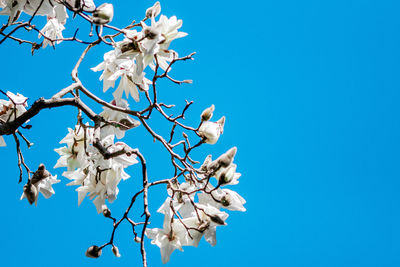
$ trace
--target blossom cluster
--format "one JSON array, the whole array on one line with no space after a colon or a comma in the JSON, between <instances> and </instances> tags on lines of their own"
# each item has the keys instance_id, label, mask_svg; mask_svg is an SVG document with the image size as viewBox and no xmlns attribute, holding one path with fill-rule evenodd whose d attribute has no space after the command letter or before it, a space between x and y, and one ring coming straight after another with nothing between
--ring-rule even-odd
<instances>
[{"instance_id":1,"label":"blossom cluster","mask_svg":"<svg viewBox=\"0 0 400 267\"><path fill-rule=\"evenodd\" d=\"M57 43L60 43L64 38L62 34L68 19L67 8L73 10L82 11L90 13L93 13L93 21L96 23L95 15L98 16L99 12L103 10L104 6L100 9L97 8L92 0L0 0L0 15L5 15L9 16L7 25L10 25L18 20L21 14L25 13L31 16L46 16L47 22L43 28L39 31L38 38L44 37L42 47L44 48L49 44L53 46Z\"/></svg>"},{"instance_id":2,"label":"blossom cluster","mask_svg":"<svg viewBox=\"0 0 400 267\"><path fill-rule=\"evenodd\" d=\"M39 38L43 36L47 36L46 37L42 45L44 49L48 44L54 45L51 40L62 39L63 37L61 32L65 29L64 26L68 17L65 5L62 4L61 1L51 0L0 0L0 8L2 8L0 15L9 15L8 24L9 25L16 21L23 12L29 15L43 16L47 16L47 22L39 34ZM69 4L73 4L74 0L67 0L66 2Z\"/></svg>"},{"instance_id":3,"label":"blossom cluster","mask_svg":"<svg viewBox=\"0 0 400 267\"><path fill-rule=\"evenodd\" d=\"M165 263L169 261L171 253L177 249L182 251L182 246L193 246L197 247L202 237L212 246L216 245L216 227L226 225L227 213L220 209L225 209L233 211L246 211L243 205L247 202L235 191L220 187L228 185L234 185L238 183L238 179L241 175L236 172L236 164L232 163L236 152L236 147L234 147L212 162L211 155L208 156L198 171L196 180L189 176L185 177L185 182L179 183L177 180L171 183L168 191L169 195L163 204L158 210L158 212L164 214L164 221L163 228L146 229L146 234L152 241L151 243L160 247L162 262ZM216 186L212 186L213 179Z\"/></svg>"},{"instance_id":4,"label":"blossom cluster","mask_svg":"<svg viewBox=\"0 0 400 267\"><path fill-rule=\"evenodd\" d=\"M114 142L115 136L111 134L106 135L100 142L103 147L107 148L107 151L111 153L124 149L129 152L106 160L101 153L93 145L93 129L86 125L77 125L74 129L70 129L66 137L59 142L67 145L55 150L60 156L54 168L63 167L67 167L67 170L62 175L72 181L68 185L75 185L79 186L76 190L78 193L78 206L83 200L87 196L94 201L98 214L107 209L106 200L111 203L116 199L119 191L118 186L121 180L125 180L131 177L124 171L127 167L137 163L136 156L131 148L123 142Z\"/></svg>"},{"instance_id":5,"label":"blossom cluster","mask_svg":"<svg viewBox=\"0 0 400 267\"><path fill-rule=\"evenodd\" d=\"M116 80L120 78L119 85L113 94L114 98L118 100L122 98L123 92L127 97L131 96L135 101L139 102L139 91L147 91L151 82L145 75L144 69L148 66L154 70L156 63L165 71L170 71L169 64L174 58L178 57L178 53L173 50L169 49L171 42L176 39L186 36L186 33L177 31L182 27L182 20L178 20L175 16L168 18L162 14L156 22L156 17L160 14L161 10L160 2L156 2L154 6L150 8L146 11L146 17L150 18L152 24L148 25L143 21L141 23L141 32L135 29L129 30L125 28L124 33L125 39L114 44L114 49L108 52L104 56L104 61L92 69L94 71L103 71L100 77L103 82L103 91L106 92L110 87L114 87Z\"/></svg>"},{"instance_id":6,"label":"blossom cluster","mask_svg":"<svg viewBox=\"0 0 400 267\"><path fill-rule=\"evenodd\" d=\"M151 239L151 243L160 247L162 263L168 262L173 251L188 246L197 247L203 237L212 246L216 245L216 227L227 225L228 211L246 211L244 205L246 201L238 193L227 187L238 184L241 174L236 171L237 167L234 161L237 150L235 146L214 160L210 154L199 168L195 167L196 162L190 158L189 153L194 148L203 144L216 145L224 131L225 116L213 121L214 104L207 108L200 114L200 122L197 128L187 127L164 113L155 96L151 101L148 91L151 85L155 91L156 78L167 77L173 63L179 58L178 53L170 48L171 41L188 35L180 30L183 22L174 16L169 18L161 14L161 4L157 2L145 11L145 18L140 23L126 27L118 32L111 40L112 50L104 54L102 62L91 69L96 72L102 71L101 78L104 93L119 80L118 86L113 93L113 99L108 103L96 97L92 97L98 103L102 103L103 109L101 113L90 116L95 125L83 122L82 109L78 114L78 122L60 142L63 146L54 150L59 156L54 168L66 168L62 175L70 181L67 185L77 186L78 206L87 197L92 200L98 212L114 220L114 229L126 218L134 227L143 224L142 234ZM119 222L112 218L107 204L116 200L119 192L119 183L130 178L126 168L138 163L137 156L141 158L143 171L146 172L142 157L137 148L132 148L122 141L127 130L139 127L142 122L154 139L159 139L170 153L175 170L175 177L157 182L167 184L167 198L158 210L164 217L163 228L147 228L149 214L145 206L146 223L135 223L127 217L133 202ZM112 4L103 4L96 7L92 0L0 0L0 14L9 16L8 24L14 23L22 12L32 15L47 16L47 23L38 36L44 38L43 47L62 41L62 32L68 16L67 9L93 14L90 21L98 26L106 24L112 20L114 11ZM42 163L33 175L24 187L22 198L26 198L30 204L37 203L39 191L47 198L55 194L52 185L59 182L56 176L51 176ZM4 124L17 118L26 111L26 98L21 95L7 92L8 100L0 100L0 123ZM169 121L174 123L168 142L151 130L147 124L152 109L156 108ZM200 139L197 145L191 146L187 134L183 133L184 140L172 145L174 130L178 124L185 130L191 131ZM129 110L130 96L135 102L140 102L140 92L145 92L149 105L149 115L145 116L141 112ZM91 246L85 254L89 257L99 258L103 246L112 245L112 252L119 257L119 252L112 240L101 247ZM136 194L147 195L148 177L143 174L143 189ZM183 144L184 157L174 150L179 144ZM150 79L146 78L146 71L154 71L154 76ZM0 135L0 147L5 145L4 139ZM81 100L78 93L70 92L75 98ZM157 76L158 67L165 73ZM135 114L141 122L133 118L128 114ZM120 41L113 40L120 36ZM75 84L83 86L80 81ZM183 118L183 114L175 118Z\"/></svg>"}]
</instances>

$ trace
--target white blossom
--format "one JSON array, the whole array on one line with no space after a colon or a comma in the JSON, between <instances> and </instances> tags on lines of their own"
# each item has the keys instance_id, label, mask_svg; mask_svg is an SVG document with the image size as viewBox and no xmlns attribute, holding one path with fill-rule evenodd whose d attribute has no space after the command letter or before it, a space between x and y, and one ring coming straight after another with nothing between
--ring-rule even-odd
<instances>
[{"instance_id":1,"label":"white blossom","mask_svg":"<svg viewBox=\"0 0 400 267\"><path fill-rule=\"evenodd\" d=\"M204 142L210 144L215 144L218 140L220 136L223 132L225 120L225 117L222 117L221 119L216 122L207 121L203 121L198 131L199 135L203 138L204 138Z\"/></svg>"},{"instance_id":2,"label":"white blossom","mask_svg":"<svg viewBox=\"0 0 400 267\"><path fill-rule=\"evenodd\" d=\"M103 80L103 91L105 92L107 91L109 87L114 87L115 83L115 80L109 80L109 79L117 69L118 68L118 64L115 53L114 51L110 51L106 53L105 53L103 59L104 57L104 61L95 67L91 68L91 70L95 71L95 72L103 70L103 72L99 78L100 81Z\"/></svg>"},{"instance_id":3,"label":"white blossom","mask_svg":"<svg viewBox=\"0 0 400 267\"><path fill-rule=\"evenodd\" d=\"M80 167L86 163L85 147L87 148L93 139L93 129L86 124L86 126L76 125L74 130L70 128L68 128L69 133L60 141L60 144L65 144L68 146L55 149L55 150L60 156L54 168L67 167L69 172L73 170Z\"/></svg>"},{"instance_id":4,"label":"white blossom","mask_svg":"<svg viewBox=\"0 0 400 267\"><path fill-rule=\"evenodd\" d=\"M19 16L24 7L25 3L26 5L27 0L0 0L2 2L1 3L0 7L4 8L0 11L0 15L7 15L9 16L8 25L9 25L15 21Z\"/></svg>"},{"instance_id":5,"label":"white blossom","mask_svg":"<svg viewBox=\"0 0 400 267\"><path fill-rule=\"evenodd\" d=\"M35 187L34 189L38 192L40 192L46 199L51 197L55 192L53 188L52 189L52 185L60 182L60 180L57 180L57 175L53 176L52 177L51 175L47 177L42 179L37 182L32 184L31 186ZM29 198L26 194L28 193L24 190L24 192L21 197L20 199ZM35 198L34 200L36 206L37 204L38 194L35 194Z\"/></svg>"},{"instance_id":6,"label":"white blossom","mask_svg":"<svg viewBox=\"0 0 400 267\"><path fill-rule=\"evenodd\" d=\"M236 192L232 190L228 189L219 189L211 192L210 194L206 193L202 193L198 194L199 202L200 204L209 205L213 206L218 209L223 208L234 211L242 211L242 212L246 211L243 205L247 202Z\"/></svg>"},{"instance_id":7,"label":"white blossom","mask_svg":"<svg viewBox=\"0 0 400 267\"><path fill-rule=\"evenodd\" d=\"M230 216L226 213L221 211L216 208L209 205L205 205L197 204L198 207L202 209L199 213L201 220L200 225L204 228L204 232L203 232L205 239L211 246L215 246L216 244L216 230L217 226L226 225L225 220Z\"/></svg>"},{"instance_id":8,"label":"white blossom","mask_svg":"<svg viewBox=\"0 0 400 267\"><path fill-rule=\"evenodd\" d=\"M25 12L29 15L42 16L46 16L50 18L57 18L59 22L65 24L67 16L65 6L58 2L54 0L0 0L0 8L2 8L0 15L8 15L9 17L8 25L15 21L19 16L21 12Z\"/></svg>"},{"instance_id":9,"label":"white blossom","mask_svg":"<svg viewBox=\"0 0 400 267\"><path fill-rule=\"evenodd\" d=\"M181 192L191 193L197 189L193 184L189 183L182 183L178 186L174 186L174 190L179 190L174 195L172 202L175 211L179 213L183 218L194 216L195 212L192 202L194 202L194 198L195 194L193 193L190 195ZM167 212L170 204L171 197L168 197L162 206L158 210L159 213L164 213L167 209ZM172 190L168 188L168 195L172 196Z\"/></svg>"},{"instance_id":10,"label":"white blossom","mask_svg":"<svg viewBox=\"0 0 400 267\"><path fill-rule=\"evenodd\" d=\"M103 70L103 72L99 79L103 81L103 91L106 92L111 87L115 87L115 81L119 78L121 78L120 84L113 94L115 99L120 100L124 92L127 98L131 95L136 101L139 101L139 94L138 89L145 91L147 91L150 83L151 83L144 75L142 61L135 61L132 57L122 53L117 43L117 47L115 50L107 52L104 56L104 61L92 69L95 72ZM137 56L136 52L133 56Z\"/></svg>"},{"instance_id":11,"label":"white blossom","mask_svg":"<svg viewBox=\"0 0 400 267\"><path fill-rule=\"evenodd\" d=\"M4 122L11 121L12 121L20 116L24 113L26 112L27 100L27 98L20 94L19 93L16 95L11 92L7 92L6 94L9 99L7 100L0 99L0 121Z\"/></svg>"},{"instance_id":12,"label":"white blossom","mask_svg":"<svg viewBox=\"0 0 400 267\"><path fill-rule=\"evenodd\" d=\"M236 172L237 165L232 163L228 167L219 169L216 173L215 177L216 177L220 184L227 185L235 185L239 183L238 179L241 177L241 174Z\"/></svg>"},{"instance_id":13,"label":"white blossom","mask_svg":"<svg viewBox=\"0 0 400 267\"><path fill-rule=\"evenodd\" d=\"M151 67L154 68L154 63L152 63L156 54L157 54L158 63L163 70L166 70L169 64L167 62L171 61L178 54L174 51L169 49L170 44L173 40L187 36L187 33L177 31L182 27L182 20L178 20L175 15L168 19L165 15L161 15L159 20L156 22L153 16L151 19L151 26L147 26L143 21L142 24L142 33L146 38L140 43L144 54L144 59L143 57L145 67L151 63Z\"/></svg>"},{"instance_id":14,"label":"white blossom","mask_svg":"<svg viewBox=\"0 0 400 267\"><path fill-rule=\"evenodd\" d=\"M165 214L163 227L162 229L156 228L147 228L145 233L148 238L152 239L151 244L157 245L160 249L161 256L163 264L167 263L170 259L170 256L174 250L179 249L177 250L183 251L182 246L188 245L188 233L182 223L178 220L173 220L171 224L172 211L167 210L163 213Z\"/></svg>"},{"instance_id":15,"label":"white blossom","mask_svg":"<svg viewBox=\"0 0 400 267\"><path fill-rule=\"evenodd\" d=\"M65 28L62 23L60 23L56 18L53 18L49 19L44 27L41 31L46 38L45 37L42 45L44 49L48 44L54 46L54 42L53 41L58 44L62 41L63 37L62 32ZM42 35L40 32L38 36L40 39Z\"/></svg>"},{"instance_id":16,"label":"white blossom","mask_svg":"<svg viewBox=\"0 0 400 267\"><path fill-rule=\"evenodd\" d=\"M116 122L121 124L124 126L103 125L101 128L101 137L105 137L109 135L114 135L119 139L124 138L126 130L139 126L140 122L137 121L132 118L126 113L114 110L107 107L103 107L104 111L100 115L106 120L110 122ZM110 105L111 104L118 107L125 109L129 109L129 105L127 101L123 99L118 99L111 101Z\"/></svg>"},{"instance_id":17,"label":"white blossom","mask_svg":"<svg viewBox=\"0 0 400 267\"><path fill-rule=\"evenodd\" d=\"M109 78L110 81L114 81L121 77L121 79L118 87L112 95L117 99L121 99L124 91L126 96L128 99L130 94L135 101L139 102L139 94L136 83L140 83L143 78L143 73L140 73L140 77L135 75L137 66L134 62L130 60L126 60L119 65L119 69L112 74Z\"/></svg>"},{"instance_id":18,"label":"white blossom","mask_svg":"<svg viewBox=\"0 0 400 267\"><path fill-rule=\"evenodd\" d=\"M23 8L23 11L29 15L33 15L36 11L36 15L46 16L49 15L53 15L55 1L54 2L50 0L27 0Z\"/></svg>"},{"instance_id":19,"label":"white blossom","mask_svg":"<svg viewBox=\"0 0 400 267\"><path fill-rule=\"evenodd\" d=\"M126 153L110 159L104 159L103 155L94 146L88 146L87 151L84 155L86 156L85 162L81 164L80 168L73 170L69 170L63 173L64 176L72 181L67 185L76 185L80 186L76 190L78 193L78 205L80 205L84 198L87 196L91 199L96 207L98 213L101 213L104 209L106 199L110 204L116 199L119 192L118 185L121 180L127 180L130 176L123 170L127 167L137 163L136 157L136 153ZM107 149L110 154L124 149L127 151L133 151L133 149L121 142L114 143L114 135L109 135L101 140L101 145Z\"/></svg>"},{"instance_id":20,"label":"white blossom","mask_svg":"<svg viewBox=\"0 0 400 267\"><path fill-rule=\"evenodd\" d=\"M111 38L107 38L112 46L112 50L104 54L102 62L91 69L96 72L102 71L99 79L103 82L103 91L114 88L118 80L118 85L112 94L114 99L107 106L103 105L103 110L97 117L89 116L95 124L95 128L87 123L68 130L68 134L59 143L65 145L54 150L60 156L54 167L66 167L62 175L68 179L68 186L76 186L78 207L86 197L92 201L98 213L114 220L107 205L118 198L120 182L130 178L126 168L138 163L138 150L130 147L123 142L114 140L123 138L127 130L141 125L128 114L115 109L129 110L127 98L131 97L138 103L140 99L140 92L147 92L152 81L146 78L147 66L154 71L157 66L166 72L171 70L171 62L178 57L178 53L169 48L173 40L187 36L185 32L180 32L182 21L173 16L169 18L161 14L161 3L157 1L154 5L146 10L146 17L138 24L125 27ZM244 198L234 191L222 186L238 184L241 174L236 172L237 165L233 163L237 148L232 148L213 161L210 154L199 169L194 168L195 161L188 154L196 145L189 149L183 148L186 154L182 156L186 162L182 168L175 165L175 177L165 180L144 184L144 188L166 182L168 196L157 212L164 215L163 228L147 228L147 219L144 226L146 236L151 239L151 243L159 247L163 264L167 263L173 251L182 250L184 246L198 246L203 236L208 243L215 247L217 241L216 232L218 226L224 226L229 215L220 209L235 211L246 211ZM75 14L81 14L97 25L96 30L114 27L103 25L112 21L114 15L113 4L105 3L97 7L92 0L0 0L0 15L9 15L8 25L17 20L22 12L31 15L46 16L47 22L38 35L43 38L42 47L49 45L54 46L62 41L64 26L68 17L65 6ZM49 173L42 163L24 187L21 199L26 198L30 204L37 203L39 192L47 199L55 193L52 186L61 181ZM200 126L195 133L203 139L200 143L216 144L224 130L225 116L217 121L210 121L216 108L212 105L202 112ZM21 95L7 92L8 99L0 100L0 123L6 123L14 120L26 112L27 98ZM101 255L103 247L93 245L86 252L87 257L97 258ZM149 98L150 106L139 113L146 119L148 109L154 107ZM120 257L119 249L110 241L114 255ZM154 79L165 77L159 69ZM6 146L4 137L0 135L0 146ZM188 135L182 134L190 147ZM143 242L134 232L136 242ZM145 162L141 156L143 168L145 173ZM121 220L131 220L125 215ZM143 110L140 106L134 110ZM174 128L171 131L171 141ZM91 112L83 111L87 115ZM137 193L147 192L142 190Z\"/></svg>"}]
</instances>

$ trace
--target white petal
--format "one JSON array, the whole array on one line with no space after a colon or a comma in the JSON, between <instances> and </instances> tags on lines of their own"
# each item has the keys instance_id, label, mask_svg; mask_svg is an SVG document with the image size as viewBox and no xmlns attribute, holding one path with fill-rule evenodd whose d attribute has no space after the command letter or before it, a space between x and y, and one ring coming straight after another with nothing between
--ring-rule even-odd
<instances>
[{"instance_id":1,"label":"white petal","mask_svg":"<svg viewBox=\"0 0 400 267\"><path fill-rule=\"evenodd\" d=\"M211 226L205 231L204 235L205 239L211 246L215 246L216 244L216 226Z\"/></svg>"},{"instance_id":2,"label":"white petal","mask_svg":"<svg viewBox=\"0 0 400 267\"><path fill-rule=\"evenodd\" d=\"M5 141L3 137L4 136L0 136L0 147L5 147L6 145Z\"/></svg>"}]
</instances>

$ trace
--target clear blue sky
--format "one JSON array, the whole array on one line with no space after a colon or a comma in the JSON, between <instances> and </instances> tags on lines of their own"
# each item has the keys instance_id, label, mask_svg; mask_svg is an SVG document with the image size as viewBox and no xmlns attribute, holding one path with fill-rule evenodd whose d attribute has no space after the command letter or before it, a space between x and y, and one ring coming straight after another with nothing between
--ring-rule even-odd
<instances>
[{"instance_id":1,"label":"clear blue sky","mask_svg":"<svg viewBox=\"0 0 400 267\"><path fill-rule=\"evenodd\" d=\"M168 103L183 105L185 99L194 100L195 104L188 114L189 122L195 123L201 110L211 104L216 106L215 116L227 115L226 131L216 146L205 146L197 156L201 158L208 153L217 155L234 145L238 147L237 164L242 176L235 189L248 201L246 213L231 213L227 227L218 229L218 245L212 249L205 241L197 248L186 248L184 253L173 252L169 266L188 264L192 266L302 266L306 267L335 266L400 266L400 170L400 104L400 3L396 1L349 0L325 1L184 1L162 1L163 14L183 19L183 30L190 35L172 45L181 55L197 51L196 60L176 66L173 71L174 77L194 79L194 85L177 86L163 81L159 97ZM116 238L122 257L117 260L108 249L99 260L85 259L84 252L89 245L103 243L108 239L111 228L110 222L96 214L94 206L87 199L78 208L75 188L68 187L60 169L52 171L64 180L55 186L56 195L48 200L40 197L38 207L29 206L26 201L19 201L23 186L18 184L17 158L12 139L7 137L8 147L1 150L2 202L0 226L2 266L12 267L17 266L43 267L52 266L141 266L137 245L132 241L129 227L123 227ZM49 48L39 51L32 57L28 48L9 41L1 46L2 56L0 89L21 92L32 102L40 96L48 97L70 83L70 72L84 47L64 43L55 50ZM25 133L36 146L26 152L26 159L32 168L42 162L49 166L56 164L57 155L53 150L75 121L75 110L66 108L45 112L32 120L33 128ZM148 159L151 179L165 178L168 157L139 129L128 134L128 143L133 147L140 147ZM115 25L122 26L134 19L141 19L145 10L153 1L115 1ZM82 68L82 78L97 94L102 95L98 74L83 70L98 65L107 46L92 51ZM120 184L120 195L112 207L116 214L121 214L129 200L131 190L140 183L139 168L129 170L133 179ZM149 266L161 266L159 250L147 242ZM162 188L153 191L150 200L154 214L166 195ZM156 215L152 227L161 226L161 216Z\"/></svg>"}]
</instances>

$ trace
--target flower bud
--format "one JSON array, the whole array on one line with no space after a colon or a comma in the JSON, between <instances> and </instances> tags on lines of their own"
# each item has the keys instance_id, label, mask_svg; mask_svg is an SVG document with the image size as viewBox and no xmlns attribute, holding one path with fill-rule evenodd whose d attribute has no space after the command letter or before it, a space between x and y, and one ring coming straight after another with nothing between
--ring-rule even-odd
<instances>
[{"instance_id":1,"label":"flower bud","mask_svg":"<svg viewBox=\"0 0 400 267\"><path fill-rule=\"evenodd\" d=\"M220 201L221 201L221 203L224 207L228 207L231 203L231 196L228 194L226 194L226 195L222 197Z\"/></svg>"},{"instance_id":2,"label":"flower bud","mask_svg":"<svg viewBox=\"0 0 400 267\"><path fill-rule=\"evenodd\" d=\"M90 12L94 11L95 7L93 0L66 0L66 3L70 5L73 8L78 9L82 8L84 10L82 11Z\"/></svg>"},{"instance_id":3,"label":"flower bud","mask_svg":"<svg viewBox=\"0 0 400 267\"><path fill-rule=\"evenodd\" d=\"M199 225L198 230L201 232L203 232L210 226L209 221L206 220L204 221Z\"/></svg>"},{"instance_id":4,"label":"flower bud","mask_svg":"<svg viewBox=\"0 0 400 267\"><path fill-rule=\"evenodd\" d=\"M31 183L34 185L35 184L43 179L47 178L48 177L52 175L46 169L44 164L40 164L37 170L34 174L31 179Z\"/></svg>"},{"instance_id":5,"label":"flower bud","mask_svg":"<svg viewBox=\"0 0 400 267\"><path fill-rule=\"evenodd\" d=\"M221 184L221 185L230 183L233 179L235 175L236 169L236 165L234 164L232 165L231 165L226 168L225 168L219 173L218 178L219 184Z\"/></svg>"},{"instance_id":6,"label":"flower bud","mask_svg":"<svg viewBox=\"0 0 400 267\"><path fill-rule=\"evenodd\" d=\"M207 121L203 121L199 129L198 134L203 138L205 143L211 144L215 144L218 140L223 131L223 126L222 124L222 128L220 123Z\"/></svg>"},{"instance_id":7,"label":"flower bud","mask_svg":"<svg viewBox=\"0 0 400 267\"><path fill-rule=\"evenodd\" d=\"M225 168L229 166L233 161L235 154L236 156L237 148L235 147L232 148L227 151L227 152L222 155L217 159L221 166Z\"/></svg>"},{"instance_id":8,"label":"flower bud","mask_svg":"<svg viewBox=\"0 0 400 267\"><path fill-rule=\"evenodd\" d=\"M126 128L122 127L121 126L121 130L127 130L138 127L139 125L140 127L140 122L136 120L129 118L130 119L126 118L125 118L123 119L122 119L118 122L120 123L125 126L126 126Z\"/></svg>"},{"instance_id":9,"label":"flower bud","mask_svg":"<svg viewBox=\"0 0 400 267\"><path fill-rule=\"evenodd\" d=\"M215 107L216 106L212 105L211 106L207 108L203 111L201 115L201 119L202 121L206 121L210 120L213 115L214 109L215 111Z\"/></svg>"},{"instance_id":10,"label":"flower bud","mask_svg":"<svg viewBox=\"0 0 400 267\"><path fill-rule=\"evenodd\" d=\"M105 3L97 7L93 13L93 23L97 25L103 25L108 23L112 21L114 13L113 6L113 5L109 3Z\"/></svg>"},{"instance_id":11,"label":"flower bud","mask_svg":"<svg viewBox=\"0 0 400 267\"><path fill-rule=\"evenodd\" d=\"M134 238L134 240L135 242L140 243L141 242L141 238L137 236Z\"/></svg>"},{"instance_id":12,"label":"flower bud","mask_svg":"<svg viewBox=\"0 0 400 267\"><path fill-rule=\"evenodd\" d=\"M114 246L113 245L112 250L113 254L117 257L121 257L121 255L120 255L118 247Z\"/></svg>"},{"instance_id":13,"label":"flower bud","mask_svg":"<svg viewBox=\"0 0 400 267\"><path fill-rule=\"evenodd\" d=\"M210 217L211 221L220 225L226 225L225 221L220 217L217 215L211 215Z\"/></svg>"},{"instance_id":14,"label":"flower bud","mask_svg":"<svg viewBox=\"0 0 400 267\"><path fill-rule=\"evenodd\" d=\"M101 256L102 252L102 251L98 246L94 245L90 247L89 247L85 253L86 256L90 258L97 258Z\"/></svg>"},{"instance_id":15,"label":"flower bud","mask_svg":"<svg viewBox=\"0 0 400 267\"><path fill-rule=\"evenodd\" d=\"M145 15L146 13L146 18L148 18L155 17L159 15L161 11L161 6L159 1L157 1L153 6L147 9Z\"/></svg>"},{"instance_id":16,"label":"flower bud","mask_svg":"<svg viewBox=\"0 0 400 267\"><path fill-rule=\"evenodd\" d=\"M104 216L104 217L109 218L111 217L111 211L107 208L106 208L102 210L102 212Z\"/></svg>"},{"instance_id":17,"label":"flower bud","mask_svg":"<svg viewBox=\"0 0 400 267\"><path fill-rule=\"evenodd\" d=\"M28 182L23 188L23 197L26 197L28 201L31 205L37 200L38 196L38 191L37 189L32 183Z\"/></svg>"}]
</instances>

